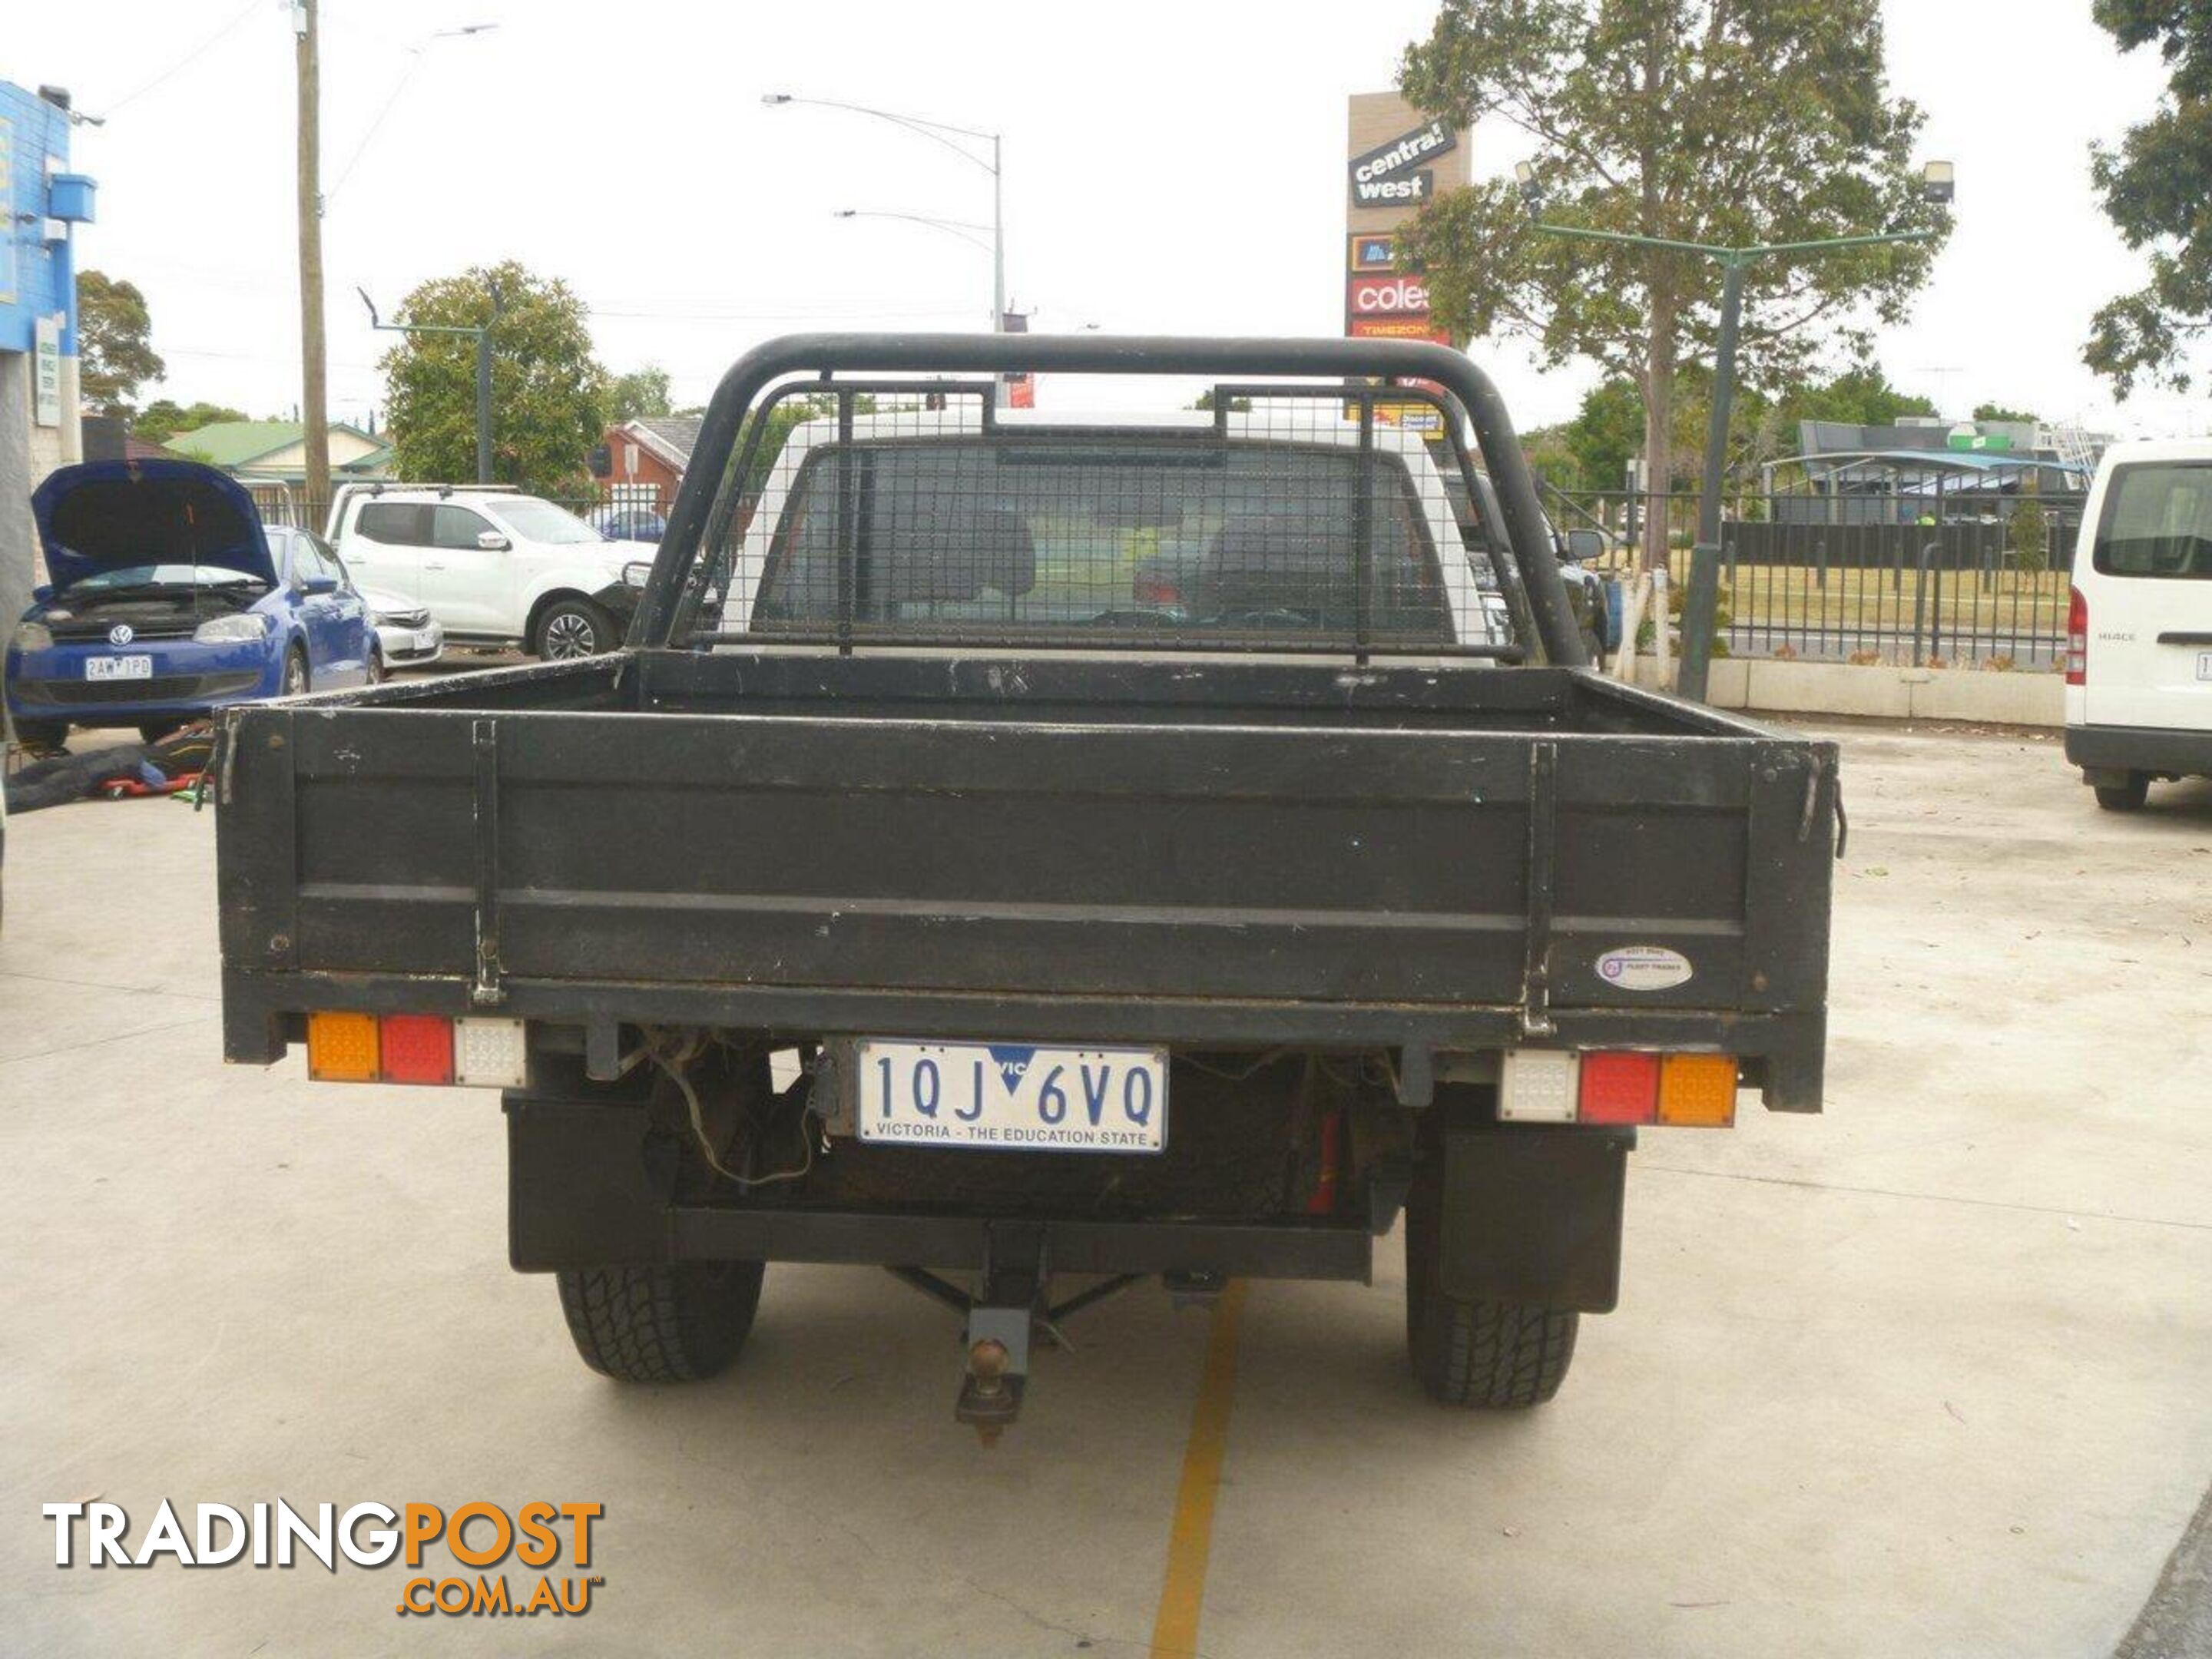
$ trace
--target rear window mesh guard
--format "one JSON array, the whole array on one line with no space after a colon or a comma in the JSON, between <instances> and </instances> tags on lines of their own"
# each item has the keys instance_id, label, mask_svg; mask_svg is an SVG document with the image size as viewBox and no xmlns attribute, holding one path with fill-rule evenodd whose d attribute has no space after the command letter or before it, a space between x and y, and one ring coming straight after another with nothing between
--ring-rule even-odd
<instances>
[{"instance_id":1,"label":"rear window mesh guard","mask_svg":"<svg viewBox=\"0 0 2212 1659\"><path fill-rule=\"evenodd\" d=\"M1002 418L997 380L829 378L779 384L757 403L739 433L680 590L669 641L680 648L775 642L835 645L843 653L871 645L1170 651L1394 654L1523 661L1537 636L1517 560L1492 555L1507 544L1501 526L1474 524L1460 404L1425 384L1218 382L1188 422L1094 425Z\"/></svg>"}]
</instances>

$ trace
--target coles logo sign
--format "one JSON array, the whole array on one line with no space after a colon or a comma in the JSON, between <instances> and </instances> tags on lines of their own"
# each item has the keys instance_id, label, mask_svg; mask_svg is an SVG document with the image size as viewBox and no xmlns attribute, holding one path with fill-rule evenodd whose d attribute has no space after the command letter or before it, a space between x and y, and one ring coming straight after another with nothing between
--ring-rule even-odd
<instances>
[{"instance_id":1,"label":"coles logo sign","mask_svg":"<svg viewBox=\"0 0 2212 1659\"><path fill-rule=\"evenodd\" d=\"M1346 307L1350 317L1425 316L1431 308L1430 295L1419 277L1395 274L1354 275L1350 278Z\"/></svg>"}]
</instances>

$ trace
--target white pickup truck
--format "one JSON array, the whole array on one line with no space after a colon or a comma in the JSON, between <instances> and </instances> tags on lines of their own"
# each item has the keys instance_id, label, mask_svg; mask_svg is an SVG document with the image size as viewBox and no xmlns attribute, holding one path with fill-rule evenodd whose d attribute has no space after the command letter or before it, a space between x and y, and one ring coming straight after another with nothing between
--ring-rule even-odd
<instances>
[{"instance_id":1,"label":"white pickup truck","mask_svg":"<svg viewBox=\"0 0 2212 1659\"><path fill-rule=\"evenodd\" d=\"M361 580L423 606L453 643L522 647L543 659L598 655L620 645L655 548L652 544L612 540L556 503L498 486L397 485L373 483L343 485L333 504L325 538Z\"/></svg>"}]
</instances>

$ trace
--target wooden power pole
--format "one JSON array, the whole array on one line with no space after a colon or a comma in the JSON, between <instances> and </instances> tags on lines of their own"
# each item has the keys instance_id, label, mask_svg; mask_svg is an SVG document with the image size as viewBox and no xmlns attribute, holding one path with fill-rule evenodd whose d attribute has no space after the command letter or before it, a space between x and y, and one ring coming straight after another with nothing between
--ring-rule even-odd
<instances>
[{"instance_id":1,"label":"wooden power pole","mask_svg":"<svg viewBox=\"0 0 2212 1659\"><path fill-rule=\"evenodd\" d=\"M326 357L319 179L319 121L318 0L293 0L297 88L297 201L303 383L301 405L305 452L306 505L309 518L327 509L331 496L326 387Z\"/></svg>"}]
</instances>

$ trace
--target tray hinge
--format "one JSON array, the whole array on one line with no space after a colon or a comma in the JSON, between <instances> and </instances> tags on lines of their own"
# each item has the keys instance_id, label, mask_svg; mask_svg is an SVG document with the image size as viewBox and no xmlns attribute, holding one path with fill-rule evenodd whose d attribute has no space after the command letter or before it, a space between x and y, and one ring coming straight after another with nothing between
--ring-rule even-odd
<instances>
[{"instance_id":1,"label":"tray hinge","mask_svg":"<svg viewBox=\"0 0 2212 1659\"><path fill-rule=\"evenodd\" d=\"M495 1006L505 999L500 982L499 842L497 722L485 718L472 722L473 796L477 876L475 916L476 973L471 1000L478 1006Z\"/></svg>"},{"instance_id":2,"label":"tray hinge","mask_svg":"<svg viewBox=\"0 0 2212 1659\"><path fill-rule=\"evenodd\" d=\"M1522 1034L1529 1036L1549 1036L1556 1030L1549 1012L1548 965L1554 907L1557 743L1540 741L1532 744L1528 784L1528 841L1526 876L1526 945L1521 1018Z\"/></svg>"}]
</instances>

